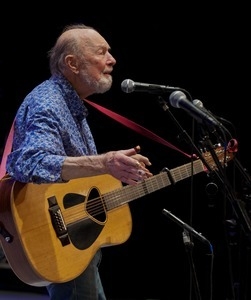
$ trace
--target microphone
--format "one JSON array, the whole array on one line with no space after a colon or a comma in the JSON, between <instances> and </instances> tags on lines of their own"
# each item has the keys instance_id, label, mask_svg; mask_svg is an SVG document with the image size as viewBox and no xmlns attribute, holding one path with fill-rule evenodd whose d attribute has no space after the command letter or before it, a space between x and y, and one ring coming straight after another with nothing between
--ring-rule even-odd
<instances>
[{"instance_id":1,"label":"microphone","mask_svg":"<svg viewBox=\"0 0 251 300\"><path fill-rule=\"evenodd\" d=\"M223 126L219 120L218 122L218 120L210 111L205 108L201 100L195 99L192 101L194 105L210 117L216 121L214 122L216 122L221 126Z\"/></svg>"},{"instance_id":2,"label":"microphone","mask_svg":"<svg viewBox=\"0 0 251 300\"><path fill-rule=\"evenodd\" d=\"M121 84L121 88L123 92L127 93L136 92L145 92L153 94L161 95L164 94L169 93L175 90L181 90L181 88L177 87L173 87L169 86L152 84L136 82L130 79L125 79Z\"/></svg>"},{"instance_id":3,"label":"microphone","mask_svg":"<svg viewBox=\"0 0 251 300\"><path fill-rule=\"evenodd\" d=\"M186 95L183 92L179 91L173 91L169 97L170 104L174 107L179 108L181 108L188 112L193 118L197 119L197 121L202 122L208 123L208 125L220 126L221 125L217 120L207 113L199 108L187 99Z\"/></svg>"},{"instance_id":4,"label":"microphone","mask_svg":"<svg viewBox=\"0 0 251 300\"><path fill-rule=\"evenodd\" d=\"M162 213L167 216L173 221L180 226L185 230L193 235L202 242L208 244L210 244L208 240L200 233L198 232L192 227L184 222L176 216L169 211L163 208ZM188 242L188 240L185 241Z\"/></svg>"}]
</instances>

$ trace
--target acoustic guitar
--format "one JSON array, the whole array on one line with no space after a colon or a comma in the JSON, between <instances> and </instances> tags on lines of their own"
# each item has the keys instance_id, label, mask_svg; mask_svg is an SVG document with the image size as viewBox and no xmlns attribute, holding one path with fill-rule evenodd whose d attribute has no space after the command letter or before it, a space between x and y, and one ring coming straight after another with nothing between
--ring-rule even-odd
<instances>
[{"instance_id":1,"label":"acoustic guitar","mask_svg":"<svg viewBox=\"0 0 251 300\"><path fill-rule=\"evenodd\" d=\"M124 243L130 237L132 229L132 220L129 203L134 200L149 194L201 172L208 172L201 159L196 160L170 170L164 169L159 173L133 186L127 185L123 186L121 182L108 174L72 180L66 183L40 184L18 182L6 175L0 182L0 240L9 265L20 280L30 285L37 286L44 286L52 282L60 283L72 280L85 270L99 248ZM214 150L222 165L232 159L233 153L226 151L221 146ZM217 169L215 161L207 151L202 155L212 170Z\"/></svg>"}]
</instances>

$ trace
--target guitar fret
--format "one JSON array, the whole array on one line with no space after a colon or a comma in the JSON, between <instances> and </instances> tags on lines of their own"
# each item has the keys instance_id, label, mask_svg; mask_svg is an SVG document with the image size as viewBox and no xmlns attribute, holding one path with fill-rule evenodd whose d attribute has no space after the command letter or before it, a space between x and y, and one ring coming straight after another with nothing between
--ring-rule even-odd
<instances>
[{"instance_id":1,"label":"guitar fret","mask_svg":"<svg viewBox=\"0 0 251 300\"><path fill-rule=\"evenodd\" d=\"M158 190L163 188L171 184L171 182L166 172L163 172L153 177L148 178L142 182L140 182L135 186L128 185L121 188L108 193L103 197L106 204L106 206L107 210L111 210L119 206L144 196Z\"/></svg>"},{"instance_id":2,"label":"guitar fret","mask_svg":"<svg viewBox=\"0 0 251 300\"><path fill-rule=\"evenodd\" d=\"M189 177L193 174L197 174L203 171L205 169L201 160L195 160L191 165L191 163L178 167L175 168L170 171L172 177L175 183L176 182L177 182L184 179Z\"/></svg>"}]
</instances>

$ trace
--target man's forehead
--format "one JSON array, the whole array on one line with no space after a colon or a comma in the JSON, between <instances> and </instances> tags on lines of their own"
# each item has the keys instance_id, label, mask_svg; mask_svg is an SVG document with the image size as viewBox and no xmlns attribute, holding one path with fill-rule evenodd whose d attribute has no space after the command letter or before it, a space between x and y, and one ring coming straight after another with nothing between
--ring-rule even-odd
<instances>
[{"instance_id":1,"label":"man's forehead","mask_svg":"<svg viewBox=\"0 0 251 300\"><path fill-rule=\"evenodd\" d=\"M110 47L106 40L97 32L93 30L88 32L86 32L81 35L81 37L86 46L101 47L103 47L110 48Z\"/></svg>"}]
</instances>

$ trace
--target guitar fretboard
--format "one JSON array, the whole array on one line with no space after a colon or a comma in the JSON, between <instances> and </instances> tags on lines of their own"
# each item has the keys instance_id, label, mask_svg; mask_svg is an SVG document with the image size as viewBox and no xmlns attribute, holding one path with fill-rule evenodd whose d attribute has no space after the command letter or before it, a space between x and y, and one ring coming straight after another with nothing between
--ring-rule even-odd
<instances>
[{"instance_id":1,"label":"guitar fretboard","mask_svg":"<svg viewBox=\"0 0 251 300\"><path fill-rule=\"evenodd\" d=\"M201 160L197 160L192 163L189 163L179 167L170 170L164 171L160 173L141 182L134 186L128 185L118 189L112 191L102 196L106 205L106 210L111 210L119 206L149 194L166 187L181 180L204 171L204 167Z\"/></svg>"}]
</instances>

